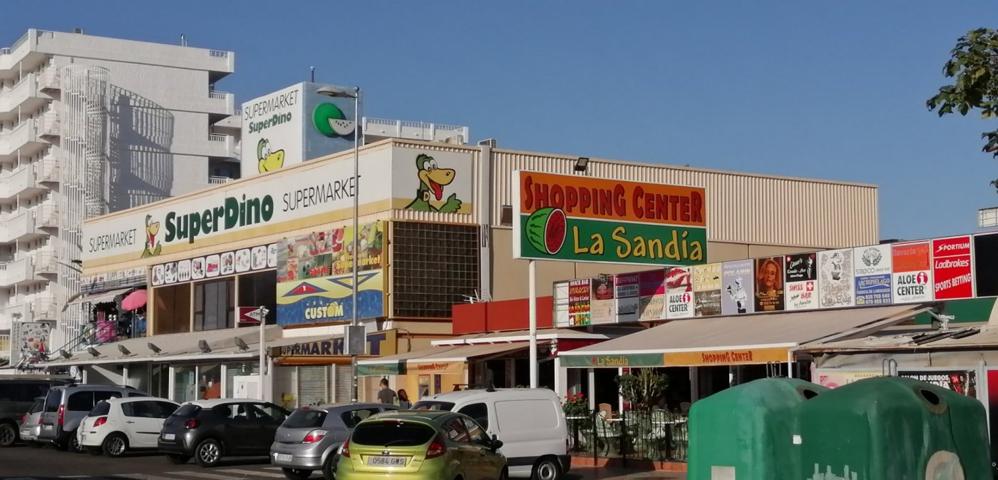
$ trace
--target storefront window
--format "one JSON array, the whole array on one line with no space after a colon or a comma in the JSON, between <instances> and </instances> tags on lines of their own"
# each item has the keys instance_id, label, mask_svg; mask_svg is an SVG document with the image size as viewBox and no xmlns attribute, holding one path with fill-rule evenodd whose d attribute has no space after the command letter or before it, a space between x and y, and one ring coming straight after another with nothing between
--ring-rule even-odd
<instances>
[{"instance_id":1,"label":"storefront window","mask_svg":"<svg viewBox=\"0 0 998 480\"><path fill-rule=\"evenodd\" d=\"M198 399L216 399L221 398L221 365L204 365L198 367Z\"/></svg>"},{"instance_id":2,"label":"storefront window","mask_svg":"<svg viewBox=\"0 0 998 480\"><path fill-rule=\"evenodd\" d=\"M202 282L194 284L194 329L198 331L230 328L234 327L234 280L229 278L212 281Z\"/></svg>"},{"instance_id":3,"label":"storefront window","mask_svg":"<svg viewBox=\"0 0 998 480\"><path fill-rule=\"evenodd\" d=\"M169 365L157 364L151 367L150 382L150 388L149 393L156 397L167 398L169 397Z\"/></svg>"},{"instance_id":4,"label":"storefront window","mask_svg":"<svg viewBox=\"0 0 998 480\"><path fill-rule=\"evenodd\" d=\"M266 321L267 325L276 323L276 272L272 271L266 271L252 274L242 275L239 278L238 306L265 306L269 311Z\"/></svg>"},{"instance_id":5,"label":"storefront window","mask_svg":"<svg viewBox=\"0 0 998 480\"><path fill-rule=\"evenodd\" d=\"M297 395L299 400L299 406L306 405L318 405L330 403L329 387L330 373L328 366L299 366L298 377Z\"/></svg>"},{"instance_id":6,"label":"storefront window","mask_svg":"<svg viewBox=\"0 0 998 480\"><path fill-rule=\"evenodd\" d=\"M190 331L190 284L182 284L173 286L156 288L154 294L155 316L155 334L182 333Z\"/></svg>"},{"instance_id":7,"label":"storefront window","mask_svg":"<svg viewBox=\"0 0 998 480\"><path fill-rule=\"evenodd\" d=\"M180 403L189 401L193 401L197 399L195 395L195 371L194 367L174 367L174 379L173 400Z\"/></svg>"},{"instance_id":8,"label":"storefront window","mask_svg":"<svg viewBox=\"0 0 998 480\"><path fill-rule=\"evenodd\" d=\"M225 398L255 398L257 395L255 384L259 381L259 363L235 363L226 365L226 387Z\"/></svg>"}]
</instances>

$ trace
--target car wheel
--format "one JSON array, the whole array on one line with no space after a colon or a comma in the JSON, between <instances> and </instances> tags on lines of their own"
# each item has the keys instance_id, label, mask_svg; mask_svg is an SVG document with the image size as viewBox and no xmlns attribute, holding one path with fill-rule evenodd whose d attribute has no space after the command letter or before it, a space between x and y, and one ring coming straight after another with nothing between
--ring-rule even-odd
<instances>
[{"instance_id":1,"label":"car wheel","mask_svg":"<svg viewBox=\"0 0 998 480\"><path fill-rule=\"evenodd\" d=\"M205 467L212 467L218 464L222 457L222 448L220 443L214 439L206 439L199 443L195 450L195 459L200 466Z\"/></svg>"},{"instance_id":2,"label":"car wheel","mask_svg":"<svg viewBox=\"0 0 998 480\"><path fill-rule=\"evenodd\" d=\"M334 480L335 478L338 460L339 458L338 454L331 453L327 459L324 463L322 469L322 475L324 480Z\"/></svg>"},{"instance_id":3,"label":"car wheel","mask_svg":"<svg viewBox=\"0 0 998 480\"><path fill-rule=\"evenodd\" d=\"M17 430L13 424L9 423L0 423L0 447L7 447L11 446L16 442L18 434Z\"/></svg>"},{"instance_id":4,"label":"car wheel","mask_svg":"<svg viewBox=\"0 0 998 480\"><path fill-rule=\"evenodd\" d=\"M190 460L190 456L185 455L171 454L167 454L167 458L170 463L179 465L185 464Z\"/></svg>"},{"instance_id":5,"label":"car wheel","mask_svg":"<svg viewBox=\"0 0 998 480\"><path fill-rule=\"evenodd\" d=\"M533 480L557 480L561 475L561 466L559 461L553 457L543 457L534 467L532 477Z\"/></svg>"},{"instance_id":6,"label":"car wheel","mask_svg":"<svg viewBox=\"0 0 998 480\"><path fill-rule=\"evenodd\" d=\"M112 457L118 457L122 455L127 451L128 445L127 439L123 434L115 433L106 437L101 447L105 455Z\"/></svg>"},{"instance_id":7,"label":"car wheel","mask_svg":"<svg viewBox=\"0 0 998 480\"><path fill-rule=\"evenodd\" d=\"M68 451L75 453L82 453L83 451L82 447L79 443L75 430L69 433L69 437L66 443Z\"/></svg>"},{"instance_id":8,"label":"car wheel","mask_svg":"<svg viewBox=\"0 0 998 480\"><path fill-rule=\"evenodd\" d=\"M282 468L282 471L286 478L290 480L307 480L311 475L312 471L308 470L288 468Z\"/></svg>"}]
</instances>

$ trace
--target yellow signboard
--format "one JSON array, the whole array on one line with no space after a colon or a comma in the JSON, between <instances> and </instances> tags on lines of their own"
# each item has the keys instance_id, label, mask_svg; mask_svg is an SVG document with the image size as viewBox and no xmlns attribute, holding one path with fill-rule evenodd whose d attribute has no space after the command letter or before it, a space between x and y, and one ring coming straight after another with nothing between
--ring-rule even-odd
<instances>
[{"instance_id":1,"label":"yellow signboard","mask_svg":"<svg viewBox=\"0 0 998 480\"><path fill-rule=\"evenodd\" d=\"M788 358L788 348L761 348L759 349L739 349L683 352L665 353L663 358L665 366L707 366L740 365L775 363L785 363Z\"/></svg>"}]
</instances>

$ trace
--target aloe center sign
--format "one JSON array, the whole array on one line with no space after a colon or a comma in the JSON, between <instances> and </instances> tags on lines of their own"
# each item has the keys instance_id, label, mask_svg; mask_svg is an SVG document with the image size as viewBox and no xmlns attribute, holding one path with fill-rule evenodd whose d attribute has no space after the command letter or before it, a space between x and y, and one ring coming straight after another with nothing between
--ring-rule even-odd
<instances>
[{"instance_id":1,"label":"aloe center sign","mask_svg":"<svg viewBox=\"0 0 998 480\"><path fill-rule=\"evenodd\" d=\"M514 186L517 216L514 220L514 257L526 259L657 265L691 265L705 263L707 243L707 219L704 188L631 182L588 177L524 171L517 171Z\"/></svg>"}]
</instances>

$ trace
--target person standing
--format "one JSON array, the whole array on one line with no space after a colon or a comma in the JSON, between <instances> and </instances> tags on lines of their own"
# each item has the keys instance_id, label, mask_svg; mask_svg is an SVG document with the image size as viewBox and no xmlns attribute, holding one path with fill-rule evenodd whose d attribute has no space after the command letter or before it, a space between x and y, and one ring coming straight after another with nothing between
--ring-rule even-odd
<instances>
[{"instance_id":1,"label":"person standing","mask_svg":"<svg viewBox=\"0 0 998 480\"><path fill-rule=\"evenodd\" d=\"M412 404L409 399L407 393L404 389L399 389L397 393L398 395L399 405L400 409L406 410L411 408Z\"/></svg>"},{"instance_id":2,"label":"person standing","mask_svg":"<svg viewBox=\"0 0 998 480\"><path fill-rule=\"evenodd\" d=\"M396 393L390 388L387 378L382 378L380 382L380 389L378 393L378 398L381 403L388 404L394 404L397 397Z\"/></svg>"}]
</instances>

